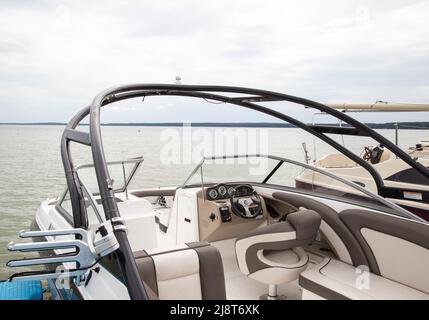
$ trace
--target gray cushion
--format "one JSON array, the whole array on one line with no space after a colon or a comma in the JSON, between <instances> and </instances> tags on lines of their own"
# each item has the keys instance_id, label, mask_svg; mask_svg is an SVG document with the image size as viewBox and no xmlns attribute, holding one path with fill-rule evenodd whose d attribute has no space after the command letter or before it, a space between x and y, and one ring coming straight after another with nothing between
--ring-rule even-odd
<instances>
[{"instance_id":1,"label":"gray cushion","mask_svg":"<svg viewBox=\"0 0 429 320\"><path fill-rule=\"evenodd\" d=\"M302 211L295 212L287 215L286 221L292 225L296 231L296 240L300 240L312 242L316 238L321 222L321 218L319 214L312 210L300 210Z\"/></svg>"}]
</instances>

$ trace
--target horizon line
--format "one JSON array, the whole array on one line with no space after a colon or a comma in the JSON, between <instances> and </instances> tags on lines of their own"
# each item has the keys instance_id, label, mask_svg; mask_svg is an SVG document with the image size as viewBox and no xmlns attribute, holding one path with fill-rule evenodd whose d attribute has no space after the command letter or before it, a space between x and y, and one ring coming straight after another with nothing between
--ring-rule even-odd
<instances>
[{"instance_id":1,"label":"horizon line","mask_svg":"<svg viewBox=\"0 0 429 320\"><path fill-rule=\"evenodd\" d=\"M293 128L297 127L289 123L273 122L150 122L134 123L130 122L126 123L116 123L102 123L101 126L127 126L156 127L180 127L188 125L192 127L256 127L279 128ZM429 129L429 121L405 121L403 122L366 123L363 124L376 129L394 129L396 125L413 125L413 127L408 129ZM41 126L45 125L58 126L66 126L67 123L51 121L52 122L0 122L0 125L6 126L9 125L37 125ZM338 123L320 123L315 125L334 126L339 126ZM85 123L81 125L87 126L90 124ZM344 124L345 127L350 125ZM307 125L311 125L308 122Z\"/></svg>"}]
</instances>

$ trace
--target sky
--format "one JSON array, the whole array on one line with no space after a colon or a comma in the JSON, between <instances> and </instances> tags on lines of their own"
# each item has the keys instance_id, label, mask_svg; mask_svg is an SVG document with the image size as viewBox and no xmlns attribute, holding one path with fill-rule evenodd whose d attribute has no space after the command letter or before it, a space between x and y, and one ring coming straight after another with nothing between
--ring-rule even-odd
<instances>
[{"instance_id":1,"label":"sky","mask_svg":"<svg viewBox=\"0 0 429 320\"><path fill-rule=\"evenodd\" d=\"M53 121L66 122L79 110L90 103L96 94L109 87L130 83L174 83L175 77L180 74L183 84L210 84L244 86L272 90L308 98L324 103L343 102L372 102L379 100L398 102L429 103L429 1L387 0L368 1L340 0L314 1L252 1L187 1L88 1L0 0L0 122L30 122ZM199 121L275 121L254 113L244 113L242 109L229 106L209 104L200 100L150 98L143 103L139 100L112 106L103 117L104 122L152 122ZM370 122L429 120L427 114L358 114L357 119ZM310 122L311 113L295 108L291 113Z\"/></svg>"}]
</instances>

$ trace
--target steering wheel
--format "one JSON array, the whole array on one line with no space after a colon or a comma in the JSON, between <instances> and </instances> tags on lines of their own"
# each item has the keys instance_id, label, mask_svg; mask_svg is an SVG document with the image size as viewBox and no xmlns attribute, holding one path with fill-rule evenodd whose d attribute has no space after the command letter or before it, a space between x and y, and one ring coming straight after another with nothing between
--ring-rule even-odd
<instances>
[{"instance_id":1,"label":"steering wheel","mask_svg":"<svg viewBox=\"0 0 429 320\"><path fill-rule=\"evenodd\" d=\"M230 196L231 208L233 213L238 216L245 219L252 219L257 217L262 211L262 205L260 197L254 190L252 196L238 197L234 194Z\"/></svg>"},{"instance_id":2,"label":"steering wheel","mask_svg":"<svg viewBox=\"0 0 429 320\"><path fill-rule=\"evenodd\" d=\"M370 148L366 147L364 147L363 157L362 155L363 160L368 161L370 161L372 158L372 150Z\"/></svg>"}]
</instances>

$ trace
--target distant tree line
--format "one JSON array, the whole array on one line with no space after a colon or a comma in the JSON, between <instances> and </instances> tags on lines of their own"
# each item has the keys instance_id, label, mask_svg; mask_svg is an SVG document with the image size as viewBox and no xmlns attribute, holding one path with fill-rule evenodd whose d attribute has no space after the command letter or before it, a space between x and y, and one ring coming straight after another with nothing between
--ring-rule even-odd
<instances>
[{"instance_id":1,"label":"distant tree line","mask_svg":"<svg viewBox=\"0 0 429 320\"><path fill-rule=\"evenodd\" d=\"M128 126L151 127L180 127L184 125L189 125L193 127L227 127L262 128L294 128L295 126L288 123L278 123L256 122L225 123L213 122L197 122L187 123L177 122L173 123L159 122L157 123L105 123L101 126ZM387 123L366 123L370 128L377 129L394 129L398 126L401 129L429 129L429 122L389 122ZM11 123L0 123L0 125L48 125L65 126L67 123L55 122L22 123ZM315 125L332 126L340 126L336 123L326 123L324 124L320 123ZM346 124L342 124L343 127L350 127ZM88 125L87 123L82 125Z\"/></svg>"}]
</instances>

